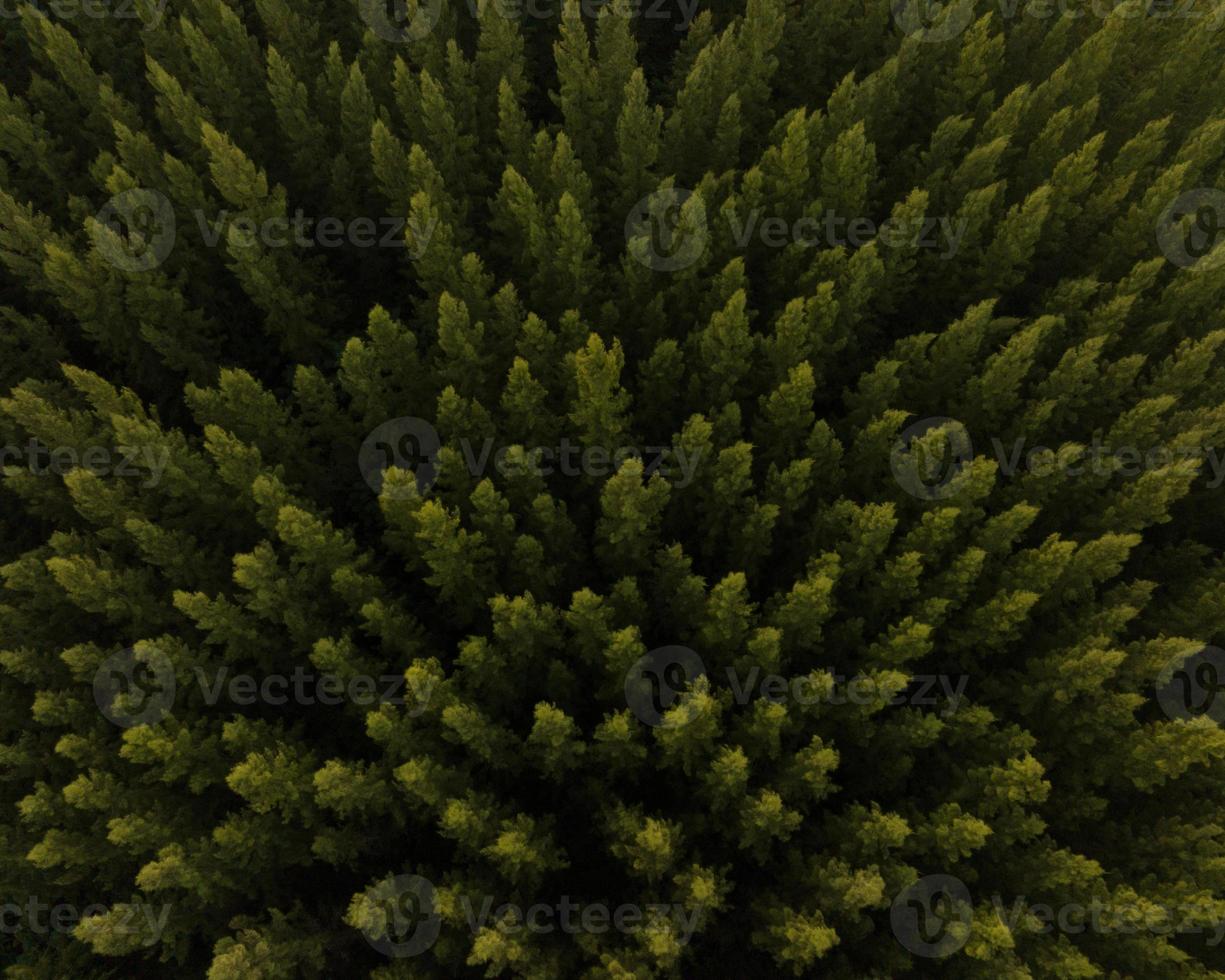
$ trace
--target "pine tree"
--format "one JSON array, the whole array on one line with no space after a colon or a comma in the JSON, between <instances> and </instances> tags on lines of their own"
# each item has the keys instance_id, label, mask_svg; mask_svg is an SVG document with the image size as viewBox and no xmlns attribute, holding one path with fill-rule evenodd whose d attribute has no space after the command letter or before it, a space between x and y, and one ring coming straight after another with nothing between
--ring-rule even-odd
<instances>
[{"instance_id":1,"label":"pine tree","mask_svg":"<svg viewBox=\"0 0 1225 980\"><path fill-rule=\"evenodd\" d=\"M685 4L415 0L404 5L194 1L174 10L144 1L98 18L27 5L0 32L0 936L4 976L676 978L694 976L1223 977L1225 716L1217 699L1225 666L1224 457L1225 142L1223 37L1189 8L1067 12L980 4ZM1136 920L1077 929L1039 911L1097 906Z\"/></svg>"}]
</instances>

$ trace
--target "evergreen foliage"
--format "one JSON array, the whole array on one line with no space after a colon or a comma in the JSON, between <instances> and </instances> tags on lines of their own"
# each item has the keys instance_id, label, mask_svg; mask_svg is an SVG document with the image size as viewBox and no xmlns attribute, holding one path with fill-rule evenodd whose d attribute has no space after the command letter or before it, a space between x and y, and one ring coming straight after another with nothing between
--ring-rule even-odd
<instances>
[{"instance_id":1,"label":"evergreen foliage","mask_svg":"<svg viewBox=\"0 0 1225 980\"><path fill-rule=\"evenodd\" d=\"M0 31L0 446L108 451L110 466L46 466L7 456L0 487L0 900L100 908L72 929L0 933L8 977L578 977L1224 977L1225 951L1211 940L1225 916L1225 733L1211 714L1173 718L1158 695L1172 665L1225 638L1225 494L1204 456L1225 436L1225 253L1201 247L1212 207L1169 212L1184 193L1225 191L1225 40L1209 10L1086 7L1081 17L958 0L918 30L919 4L703 0L544 4L408 0L405 32L378 2L136 1L131 16L65 17L26 1ZM1187 911L1195 930L1075 931L1001 919L993 897ZM965 884L950 950L925 954L898 934L898 896L935 874ZM504 910L562 902L642 909L640 928L531 930ZM336 679L339 698L213 699L201 676L292 677L296 671ZM1168 451L1137 476L1109 466L1000 465L1018 439L1071 460L1097 443ZM434 934L389 956L398 876L418 876L431 886ZM675 647L701 658L651 721L627 676ZM142 724L119 724L97 681L118 669L169 700ZM772 240L767 221L821 235L863 219L900 231L842 243ZM972 440L946 483L916 482L915 458ZM742 695L736 684L766 674L800 682L818 697ZM932 676L966 679L961 698L925 706L907 692ZM352 696L362 678L397 678L402 705ZM567 444L580 464L532 465Z\"/></svg>"}]
</instances>

